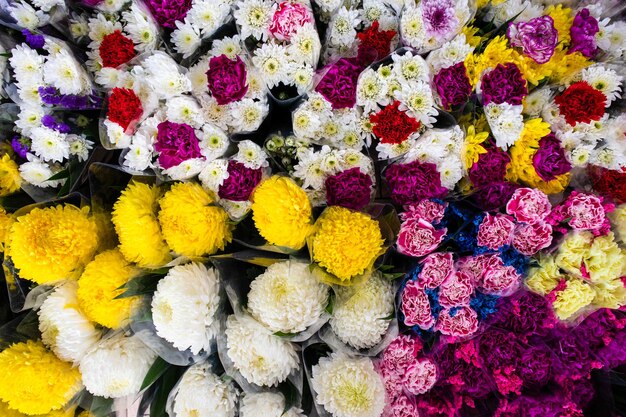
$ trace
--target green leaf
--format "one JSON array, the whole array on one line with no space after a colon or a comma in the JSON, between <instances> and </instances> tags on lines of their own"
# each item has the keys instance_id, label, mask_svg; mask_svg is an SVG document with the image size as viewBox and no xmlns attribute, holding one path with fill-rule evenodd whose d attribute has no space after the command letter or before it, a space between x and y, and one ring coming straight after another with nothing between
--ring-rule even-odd
<instances>
[{"instance_id":1,"label":"green leaf","mask_svg":"<svg viewBox=\"0 0 626 417\"><path fill-rule=\"evenodd\" d=\"M300 396L298 391L294 384L289 380L287 380L278 385L278 390L283 394L285 401L285 407L283 411L283 414L290 410L294 405L296 405Z\"/></svg>"},{"instance_id":2,"label":"green leaf","mask_svg":"<svg viewBox=\"0 0 626 417\"><path fill-rule=\"evenodd\" d=\"M167 415L165 410L169 394L180 378L186 369L185 367L174 366L170 366L163 374L159 381L159 385L156 391L154 399L150 407L150 417L162 417Z\"/></svg>"},{"instance_id":3,"label":"green leaf","mask_svg":"<svg viewBox=\"0 0 626 417\"><path fill-rule=\"evenodd\" d=\"M274 335L280 337L292 337L298 334L296 333L286 333L282 332L278 331L280 332L275 332Z\"/></svg>"},{"instance_id":4,"label":"green leaf","mask_svg":"<svg viewBox=\"0 0 626 417\"><path fill-rule=\"evenodd\" d=\"M383 277L391 281L402 277L406 274L402 272L397 272L399 273L383 273Z\"/></svg>"},{"instance_id":5,"label":"green leaf","mask_svg":"<svg viewBox=\"0 0 626 417\"><path fill-rule=\"evenodd\" d=\"M69 169L64 169L58 172L47 179L47 181L61 180L62 179L69 178L70 174L70 169L68 168Z\"/></svg>"},{"instance_id":6,"label":"green leaf","mask_svg":"<svg viewBox=\"0 0 626 417\"><path fill-rule=\"evenodd\" d=\"M387 265L383 264L379 266L378 269L379 270L383 272L385 272L393 269L395 267L392 265Z\"/></svg>"},{"instance_id":7,"label":"green leaf","mask_svg":"<svg viewBox=\"0 0 626 417\"><path fill-rule=\"evenodd\" d=\"M119 299L142 295L153 294L156 290L159 280L167 273L161 273L165 268L158 270L150 274L141 276L134 278L116 289L121 290L126 290L121 294L113 299Z\"/></svg>"},{"instance_id":8,"label":"green leaf","mask_svg":"<svg viewBox=\"0 0 626 417\"><path fill-rule=\"evenodd\" d=\"M113 399L106 398L94 396L90 408L90 412L96 417L106 417L110 415L112 411Z\"/></svg>"},{"instance_id":9,"label":"green leaf","mask_svg":"<svg viewBox=\"0 0 626 417\"><path fill-rule=\"evenodd\" d=\"M161 377L169 367L171 365L160 357L158 357L152 365L146 375L142 383L141 387L141 391L149 387Z\"/></svg>"},{"instance_id":10,"label":"green leaf","mask_svg":"<svg viewBox=\"0 0 626 417\"><path fill-rule=\"evenodd\" d=\"M391 314L385 317L381 318L378 319L380 320L384 320L388 321L389 320L393 320L396 316L395 317L395 312L392 312Z\"/></svg>"},{"instance_id":11,"label":"green leaf","mask_svg":"<svg viewBox=\"0 0 626 417\"><path fill-rule=\"evenodd\" d=\"M331 292L330 296L329 297L328 303L325 309L326 312L331 315L333 314L334 305L335 297L334 293Z\"/></svg>"}]
</instances>

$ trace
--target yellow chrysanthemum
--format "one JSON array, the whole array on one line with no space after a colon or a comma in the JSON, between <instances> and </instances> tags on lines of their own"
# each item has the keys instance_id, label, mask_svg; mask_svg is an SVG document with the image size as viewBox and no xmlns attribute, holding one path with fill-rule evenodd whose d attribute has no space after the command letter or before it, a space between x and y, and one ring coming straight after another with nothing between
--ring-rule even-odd
<instances>
[{"instance_id":1,"label":"yellow chrysanthemum","mask_svg":"<svg viewBox=\"0 0 626 417\"><path fill-rule=\"evenodd\" d=\"M469 25L468 25L463 28L462 32L465 36L466 38L466 42L470 45L475 48L476 47L480 44L481 38L480 36L476 36L476 32L477 33L479 29L476 27Z\"/></svg>"},{"instance_id":2,"label":"yellow chrysanthemum","mask_svg":"<svg viewBox=\"0 0 626 417\"><path fill-rule=\"evenodd\" d=\"M4 154L0 159L0 198L16 192L20 189L22 180L18 169L18 165L10 158L8 154Z\"/></svg>"},{"instance_id":3,"label":"yellow chrysanthemum","mask_svg":"<svg viewBox=\"0 0 626 417\"><path fill-rule=\"evenodd\" d=\"M160 188L156 186L151 186L133 181L124 191L114 206L112 220L120 242L119 248L121 252L129 261L137 263L141 267L152 268L162 266L171 260L170 250L164 241L157 218L158 201L162 194Z\"/></svg>"},{"instance_id":4,"label":"yellow chrysanthemum","mask_svg":"<svg viewBox=\"0 0 626 417\"><path fill-rule=\"evenodd\" d=\"M0 399L8 404L10 408L15 409L26 414L33 415L49 413L54 410L61 410L82 388L80 371L70 363L61 361L40 342L30 341L14 344L0 353L0 368L2 372L0 379Z\"/></svg>"},{"instance_id":5,"label":"yellow chrysanthemum","mask_svg":"<svg viewBox=\"0 0 626 417\"><path fill-rule=\"evenodd\" d=\"M579 52L570 53L560 44L555 50L554 56L552 58L546 65L551 65L552 73L551 77L553 82L565 83L573 80L575 76L579 74L581 70L592 64L591 61Z\"/></svg>"},{"instance_id":6,"label":"yellow chrysanthemum","mask_svg":"<svg viewBox=\"0 0 626 417\"><path fill-rule=\"evenodd\" d=\"M273 176L259 185L255 190L252 196L252 205L253 219L256 227L260 234L268 243L279 246L298 250L304 246L307 238L313 230L312 220L312 207L307 195L295 182L288 178L280 176Z\"/></svg>"},{"instance_id":7,"label":"yellow chrysanthemum","mask_svg":"<svg viewBox=\"0 0 626 417\"><path fill-rule=\"evenodd\" d=\"M77 417L94 417L94 416L90 411L84 410L86 411L82 411Z\"/></svg>"},{"instance_id":8,"label":"yellow chrysanthemum","mask_svg":"<svg viewBox=\"0 0 626 417\"><path fill-rule=\"evenodd\" d=\"M508 41L506 37L502 36L497 36L488 44L482 54L469 54L465 61L468 78L469 78L473 86L476 86L481 76L483 71L489 68L494 68L499 64L503 64L516 61L518 56L516 52L508 47Z\"/></svg>"},{"instance_id":9,"label":"yellow chrysanthemum","mask_svg":"<svg viewBox=\"0 0 626 417\"><path fill-rule=\"evenodd\" d=\"M4 244L10 229L13 223L14 223L14 219L12 215L6 212L6 210L2 207L0 207L0 252L4 252Z\"/></svg>"},{"instance_id":10,"label":"yellow chrysanthemum","mask_svg":"<svg viewBox=\"0 0 626 417\"><path fill-rule=\"evenodd\" d=\"M383 252L384 238L383 240L378 222L365 214L337 206L332 206L325 210L316 223L316 231L311 240L312 259L342 281L346 281L371 269L375 261Z\"/></svg>"},{"instance_id":11,"label":"yellow chrysanthemum","mask_svg":"<svg viewBox=\"0 0 626 417\"><path fill-rule=\"evenodd\" d=\"M574 18L572 14L572 9L565 7L560 4L556 5L550 5L544 10L544 14L550 16L554 22L554 26L558 33L558 42L568 44L570 41L570 31Z\"/></svg>"},{"instance_id":12,"label":"yellow chrysanthemum","mask_svg":"<svg viewBox=\"0 0 626 417\"><path fill-rule=\"evenodd\" d=\"M140 270L129 263L118 249L113 249L100 254L91 262L86 267L78 282L77 296L79 305L85 314L90 320L108 328L117 329L129 318L138 297L131 297L115 299L118 295L122 294L125 290L117 289L139 274Z\"/></svg>"},{"instance_id":13,"label":"yellow chrysanthemum","mask_svg":"<svg viewBox=\"0 0 626 417\"><path fill-rule=\"evenodd\" d=\"M8 235L6 252L19 272L20 277L33 281L39 284L49 284L65 279L76 279L83 266L91 260L98 247L98 232L96 223L89 215L89 206L82 209L75 206L67 204L45 208L35 208L27 214L19 217L12 226Z\"/></svg>"},{"instance_id":14,"label":"yellow chrysanthemum","mask_svg":"<svg viewBox=\"0 0 626 417\"><path fill-rule=\"evenodd\" d=\"M567 286L564 290L557 293L557 297L553 303L553 307L558 318L562 320L566 320L573 316L582 309L592 303L595 296L594 290L586 283L579 279L575 278L567 281Z\"/></svg>"},{"instance_id":15,"label":"yellow chrysanthemum","mask_svg":"<svg viewBox=\"0 0 626 417\"><path fill-rule=\"evenodd\" d=\"M558 284L561 278L561 275L559 269L554 260L553 256L541 256L538 261L539 265L530 269L526 283L527 287L532 291L544 296L552 291Z\"/></svg>"},{"instance_id":16,"label":"yellow chrysanthemum","mask_svg":"<svg viewBox=\"0 0 626 417\"><path fill-rule=\"evenodd\" d=\"M31 415L22 413L16 410L9 408L8 404L0 401L0 416L5 417L75 417L75 407L71 407L66 410L64 409L51 411L51 412L43 414ZM93 417L92 415L88 417ZM78 416L81 417L81 415Z\"/></svg>"},{"instance_id":17,"label":"yellow chrysanthemum","mask_svg":"<svg viewBox=\"0 0 626 417\"><path fill-rule=\"evenodd\" d=\"M198 183L176 183L160 200L161 209L158 217L164 237L168 245L174 252L191 258L214 254L219 250L224 249L225 245L232 240L232 225L227 214L221 207L214 205L214 200Z\"/></svg>"},{"instance_id":18,"label":"yellow chrysanthemum","mask_svg":"<svg viewBox=\"0 0 626 417\"><path fill-rule=\"evenodd\" d=\"M481 154L487 153L487 150L481 144L488 138L489 134L488 132L476 132L474 125L468 127L463 149L462 159L464 164L464 169L469 169L478 161Z\"/></svg>"}]
</instances>

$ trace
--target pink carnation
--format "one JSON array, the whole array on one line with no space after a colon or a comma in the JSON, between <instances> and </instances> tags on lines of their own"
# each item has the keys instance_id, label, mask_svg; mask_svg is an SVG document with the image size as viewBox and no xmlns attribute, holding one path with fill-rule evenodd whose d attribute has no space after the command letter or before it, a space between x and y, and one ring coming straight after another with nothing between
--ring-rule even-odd
<instances>
[{"instance_id":1,"label":"pink carnation","mask_svg":"<svg viewBox=\"0 0 626 417\"><path fill-rule=\"evenodd\" d=\"M478 324L477 313L470 307L465 306L460 308L446 309L442 310L439 316L435 329L445 335L456 337L466 337L475 333L478 329Z\"/></svg>"},{"instance_id":2,"label":"pink carnation","mask_svg":"<svg viewBox=\"0 0 626 417\"><path fill-rule=\"evenodd\" d=\"M470 256L460 259L456 266L457 270L458 271L468 275L472 278L474 284L479 283L482 279L484 271L492 261L492 255L480 255L476 256Z\"/></svg>"},{"instance_id":3,"label":"pink carnation","mask_svg":"<svg viewBox=\"0 0 626 417\"><path fill-rule=\"evenodd\" d=\"M407 326L412 326L416 325L423 329L428 329L432 327L434 322L431 312L430 302L423 288L420 288L416 280L408 282L403 291L401 297L401 309L404 316L404 321Z\"/></svg>"},{"instance_id":4,"label":"pink carnation","mask_svg":"<svg viewBox=\"0 0 626 417\"><path fill-rule=\"evenodd\" d=\"M433 225L421 219L418 220L410 219L402 223L397 240L397 248L399 253L415 257L419 257L424 256L434 251L442 241L447 232L447 228L435 229Z\"/></svg>"},{"instance_id":5,"label":"pink carnation","mask_svg":"<svg viewBox=\"0 0 626 417\"><path fill-rule=\"evenodd\" d=\"M447 207L447 203L442 204L429 200L422 200L417 204L405 206L405 212L400 214L401 219L404 221L412 219L417 220L421 219L430 223L437 223L443 219Z\"/></svg>"},{"instance_id":6,"label":"pink carnation","mask_svg":"<svg viewBox=\"0 0 626 417\"><path fill-rule=\"evenodd\" d=\"M506 206L507 213L513 215L519 222L534 223L544 220L551 211L551 205L546 194L539 190L530 188L518 188L513 194Z\"/></svg>"},{"instance_id":7,"label":"pink carnation","mask_svg":"<svg viewBox=\"0 0 626 417\"><path fill-rule=\"evenodd\" d=\"M269 27L269 31L275 39L282 41L289 41L292 35L293 35L303 26L314 21L311 11L305 5L295 2L286 1L280 3L273 16L272 21Z\"/></svg>"},{"instance_id":8,"label":"pink carnation","mask_svg":"<svg viewBox=\"0 0 626 417\"><path fill-rule=\"evenodd\" d=\"M416 395L423 394L429 391L433 387L437 380L437 369L435 364L429 359L424 358L419 360L418 360L409 366L404 374L402 379L405 389L410 393Z\"/></svg>"},{"instance_id":9,"label":"pink carnation","mask_svg":"<svg viewBox=\"0 0 626 417\"><path fill-rule=\"evenodd\" d=\"M388 369L393 370L399 373L404 373L406 367L416 359L422 348L422 344L419 339L406 335L398 335L387 347L383 353L382 359L385 367Z\"/></svg>"},{"instance_id":10,"label":"pink carnation","mask_svg":"<svg viewBox=\"0 0 626 417\"><path fill-rule=\"evenodd\" d=\"M491 258L491 262L484 272L480 286L483 291L488 294L508 295L515 291L519 286L521 278L513 266L505 266L501 260L496 254Z\"/></svg>"},{"instance_id":11,"label":"pink carnation","mask_svg":"<svg viewBox=\"0 0 626 417\"><path fill-rule=\"evenodd\" d=\"M552 242L553 237L552 234L553 230L550 224L543 222L539 222L534 224L521 223L516 226L513 241L513 245L517 251L524 255L529 256L533 255L542 249L547 248Z\"/></svg>"},{"instance_id":12,"label":"pink carnation","mask_svg":"<svg viewBox=\"0 0 626 417\"><path fill-rule=\"evenodd\" d=\"M435 288L442 284L450 275L454 273L454 262L452 253L434 253L427 256L422 263L422 269L419 274L418 282L423 286L427 288Z\"/></svg>"},{"instance_id":13,"label":"pink carnation","mask_svg":"<svg viewBox=\"0 0 626 417\"><path fill-rule=\"evenodd\" d=\"M403 394L402 382L402 378L401 374L390 368L386 366L385 362L379 362L377 366L377 372L381 375L387 396L390 399L394 399L399 396Z\"/></svg>"},{"instance_id":14,"label":"pink carnation","mask_svg":"<svg viewBox=\"0 0 626 417\"><path fill-rule=\"evenodd\" d=\"M601 199L594 195L579 193L574 191L566 204L569 207L567 211L570 218L569 225L576 230L593 230L600 229L604 223L605 219L605 213Z\"/></svg>"},{"instance_id":15,"label":"pink carnation","mask_svg":"<svg viewBox=\"0 0 626 417\"><path fill-rule=\"evenodd\" d=\"M474 290L473 281L471 276L462 272L458 272L453 274L441 285L439 295L439 303L445 308L450 308L458 306L468 306Z\"/></svg>"},{"instance_id":16,"label":"pink carnation","mask_svg":"<svg viewBox=\"0 0 626 417\"><path fill-rule=\"evenodd\" d=\"M477 242L479 246L483 246L493 250L496 250L501 247L510 244L515 224L514 220L509 216L502 214L493 215L488 213L479 226L477 237Z\"/></svg>"},{"instance_id":17,"label":"pink carnation","mask_svg":"<svg viewBox=\"0 0 626 417\"><path fill-rule=\"evenodd\" d=\"M395 399L391 405L390 417L419 417L420 415L418 411L416 403L414 398L410 398L405 395L401 395Z\"/></svg>"}]
</instances>

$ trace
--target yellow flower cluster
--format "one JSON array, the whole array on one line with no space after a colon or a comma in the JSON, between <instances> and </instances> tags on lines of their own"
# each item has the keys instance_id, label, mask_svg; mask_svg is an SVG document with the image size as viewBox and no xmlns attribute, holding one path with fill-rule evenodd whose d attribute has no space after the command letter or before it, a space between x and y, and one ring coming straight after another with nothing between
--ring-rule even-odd
<instances>
[{"instance_id":1,"label":"yellow flower cluster","mask_svg":"<svg viewBox=\"0 0 626 417\"><path fill-rule=\"evenodd\" d=\"M171 249L178 254L191 258L214 254L217 250L222 250L232 239L232 225L226 212L220 207L214 204L214 199L199 185L195 183L177 183L161 198L160 205L161 209L158 216L164 238Z\"/></svg>"},{"instance_id":2,"label":"yellow flower cluster","mask_svg":"<svg viewBox=\"0 0 626 417\"><path fill-rule=\"evenodd\" d=\"M280 176L274 176L258 185L252 196L252 205L253 219L256 227L260 234L268 243L282 247L298 250L304 246L307 238L313 230L312 217L312 207L307 195L295 182L288 178Z\"/></svg>"},{"instance_id":3,"label":"yellow flower cluster","mask_svg":"<svg viewBox=\"0 0 626 417\"><path fill-rule=\"evenodd\" d=\"M76 407L70 407L66 409L56 410L50 411L49 413L34 415L25 414L13 409L9 408L8 404L0 401L0 416L5 417L74 417L75 413ZM78 417L83 417L81 412Z\"/></svg>"},{"instance_id":4,"label":"yellow flower cluster","mask_svg":"<svg viewBox=\"0 0 626 417\"><path fill-rule=\"evenodd\" d=\"M4 244L7 238L10 229L14 221L13 216L7 212L3 207L0 207L0 252L4 252Z\"/></svg>"},{"instance_id":5,"label":"yellow flower cluster","mask_svg":"<svg viewBox=\"0 0 626 417\"><path fill-rule=\"evenodd\" d=\"M85 264L91 260L98 247L98 229L96 223L89 214L89 206L82 209L75 206L67 204L44 208L35 208L25 215L19 217L12 225L7 238L6 256L10 256L13 263L18 270L20 277L33 281L39 284L49 284L65 279L76 279Z\"/></svg>"},{"instance_id":6,"label":"yellow flower cluster","mask_svg":"<svg viewBox=\"0 0 626 417\"><path fill-rule=\"evenodd\" d=\"M131 297L115 299L118 295L122 294L125 290L117 289L138 275L140 271L129 263L118 249L113 249L100 254L91 262L86 267L78 282L77 298L80 307L86 316L90 320L108 328L116 329L122 326L130 317L138 297Z\"/></svg>"},{"instance_id":7,"label":"yellow flower cluster","mask_svg":"<svg viewBox=\"0 0 626 417\"><path fill-rule=\"evenodd\" d=\"M613 227L613 230L616 236L616 239L620 240L624 244L626 244L626 203L616 207L614 211L608 214L610 220Z\"/></svg>"},{"instance_id":8,"label":"yellow flower cluster","mask_svg":"<svg viewBox=\"0 0 626 417\"><path fill-rule=\"evenodd\" d=\"M375 261L384 251L383 246L384 242L378 222L367 215L337 206L331 206L325 210L316 223L316 231L310 242L313 260L332 274L342 281L346 281L363 273L372 268Z\"/></svg>"},{"instance_id":9,"label":"yellow flower cluster","mask_svg":"<svg viewBox=\"0 0 626 417\"><path fill-rule=\"evenodd\" d=\"M136 182L132 182L122 193L115 205L112 215L112 220L120 242L119 249L126 259L137 264L141 267L160 267L171 260L169 247L165 244L157 219L158 201L161 196L161 191L159 187Z\"/></svg>"},{"instance_id":10,"label":"yellow flower cluster","mask_svg":"<svg viewBox=\"0 0 626 417\"><path fill-rule=\"evenodd\" d=\"M554 26L558 33L558 41L561 43L569 44L570 40L570 31L574 18L571 8L563 7L562 3L557 5L550 5L545 9L544 14L551 17L554 23Z\"/></svg>"},{"instance_id":11,"label":"yellow flower cluster","mask_svg":"<svg viewBox=\"0 0 626 417\"><path fill-rule=\"evenodd\" d=\"M2 372L0 379L0 399L8 404L8 407L28 415L47 414L54 410L60 410L82 389L81 376L79 370L71 364L60 360L41 343L30 341L14 344L0 353L0 368Z\"/></svg>"},{"instance_id":12,"label":"yellow flower cluster","mask_svg":"<svg viewBox=\"0 0 626 417\"><path fill-rule=\"evenodd\" d=\"M16 192L20 189L22 180L16 163L12 160L8 154L4 154L0 159L0 198Z\"/></svg>"},{"instance_id":13,"label":"yellow flower cluster","mask_svg":"<svg viewBox=\"0 0 626 417\"><path fill-rule=\"evenodd\" d=\"M591 286L579 279L574 279L569 281L568 279L566 287L563 291L559 291L555 300L553 303L553 307L558 318L562 320L566 320L570 318L590 304L594 298L594 291Z\"/></svg>"},{"instance_id":14,"label":"yellow flower cluster","mask_svg":"<svg viewBox=\"0 0 626 417\"><path fill-rule=\"evenodd\" d=\"M466 170L472 167L478 161L481 154L487 153L487 150L482 145L489 136L489 132L477 132L474 125L470 125L467 130L467 131L462 152L462 160Z\"/></svg>"},{"instance_id":15,"label":"yellow flower cluster","mask_svg":"<svg viewBox=\"0 0 626 417\"><path fill-rule=\"evenodd\" d=\"M535 118L525 122L524 128L519 138L509 150L511 161L507 167L507 174L506 178L508 181L521 183L530 187L537 188L547 194L552 194L562 192L570 182L570 173L563 174L548 182L541 179L534 168L533 162L533 158L539 146L539 140L550 133L550 125L539 118Z\"/></svg>"}]
</instances>

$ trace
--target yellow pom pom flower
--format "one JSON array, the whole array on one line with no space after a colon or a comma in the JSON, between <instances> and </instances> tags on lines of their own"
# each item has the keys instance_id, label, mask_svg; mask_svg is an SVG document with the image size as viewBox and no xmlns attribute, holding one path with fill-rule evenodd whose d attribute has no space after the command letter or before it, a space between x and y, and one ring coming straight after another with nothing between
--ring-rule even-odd
<instances>
[{"instance_id":1,"label":"yellow pom pom flower","mask_svg":"<svg viewBox=\"0 0 626 417\"><path fill-rule=\"evenodd\" d=\"M177 183L166 193L160 201L161 210L158 217L165 240L171 249L178 254L191 258L214 254L217 250L222 250L232 239L232 225L227 214L221 207L214 205L214 199L199 185L195 183Z\"/></svg>"},{"instance_id":2,"label":"yellow pom pom flower","mask_svg":"<svg viewBox=\"0 0 626 417\"><path fill-rule=\"evenodd\" d=\"M14 344L0 353L0 368L2 372L0 379L0 399L8 404L9 408L17 410L22 413L32 415L49 413L54 410L61 410L82 388L80 371L69 363L61 361L40 342L30 341Z\"/></svg>"},{"instance_id":3,"label":"yellow pom pom flower","mask_svg":"<svg viewBox=\"0 0 626 417\"><path fill-rule=\"evenodd\" d=\"M346 281L371 269L375 261L384 251L383 246L384 242L378 222L367 215L337 206L332 206L325 210L316 223L316 231L311 240L312 259L342 281Z\"/></svg>"},{"instance_id":4,"label":"yellow pom pom flower","mask_svg":"<svg viewBox=\"0 0 626 417\"><path fill-rule=\"evenodd\" d=\"M0 159L0 198L14 193L20 189L22 180L18 169L18 165L10 158L8 154L4 154Z\"/></svg>"},{"instance_id":5,"label":"yellow pom pom flower","mask_svg":"<svg viewBox=\"0 0 626 417\"><path fill-rule=\"evenodd\" d=\"M591 304L595 296L595 292L588 284L577 278L575 278L567 281L567 287L562 291L558 292L555 300L553 303L554 310L558 318L562 320L567 320L573 316L585 307Z\"/></svg>"},{"instance_id":6,"label":"yellow pom pom flower","mask_svg":"<svg viewBox=\"0 0 626 417\"><path fill-rule=\"evenodd\" d=\"M122 294L125 290L117 289L139 274L140 270L129 263L118 249L113 249L100 254L91 262L86 267L78 282L77 298L80 307L88 319L103 326L113 329L120 328L131 315L138 298L134 297L115 299L118 295Z\"/></svg>"},{"instance_id":7,"label":"yellow pom pom flower","mask_svg":"<svg viewBox=\"0 0 626 417\"><path fill-rule=\"evenodd\" d=\"M11 227L14 222L14 219L12 215L6 212L6 210L2 207L0 207L0 252L4 252L4 244L7 238L9 231Z\"/></svg>"},{"instance_id":8,"label":"yellow pom pom flower","mask_svg":"<svg viewBox=\"0 0 626 417\"><path fill-rule=\"evenodd\" d=\"M307 195L295 182L288 178L280 176L274 176L258 185L252 196L252 209L254 223L261 236L270 244L298 250L304 246L307 238L313 230L312 220L312 207Z\"/></svg>"},{"instance_id":9,"label":"yellow pom pom flower","mask_svg":"<svg viewBox=\"0 0 626 417\"><path fill-rule=\"evenodd\" d=\"M18 217L11 227L7 241L6 255L10 257L21 278L27 279L40 284L49 284L65 279L76 279L85 264L91 260L98 247L98 231L96 223L89 215L89 207L81 209L75 206L67 204L44 208L35 208L25 215Z\"/></svg>"},{"instance_id":10,"label":"yellow pom pom flower","mask_svg":"<svg viewBox=\"0 0 626 417\"><path fill-rule=\"evenodd\" d=\"M112 220L120 242L119 249L127 260L137 263L140 267L153 268L160 267L171 260L170 250L164 241L157 218L158 200L161 196L161 191L159 187L133 182L124 191L114 206Z\"/></svg>"}]
</instances>

